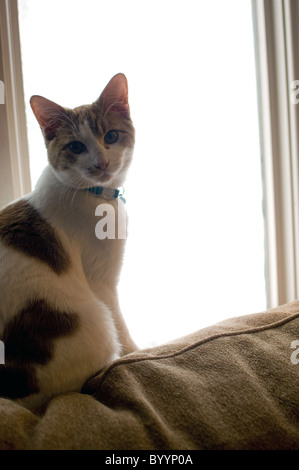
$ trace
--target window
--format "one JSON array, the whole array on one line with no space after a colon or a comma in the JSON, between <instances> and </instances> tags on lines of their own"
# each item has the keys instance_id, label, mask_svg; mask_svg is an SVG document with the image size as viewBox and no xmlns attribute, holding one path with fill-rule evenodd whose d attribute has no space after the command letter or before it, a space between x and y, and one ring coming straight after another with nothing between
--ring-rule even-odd
<instances>
[{"instance_id":1,"label":"window","mask_svg":"<svg viewBox=\"0 0 299 470\"><path fill-rule=\"evenodd\" d=\"M252 313L266 308L263 196L252 13L250 0L206 1L153 0L147 3L134 0L108 2L103 0L58 0L19 0L19 19L30 160L31 177L33 185L47 160L41 135L28 104L31 94L40 94L61 104L70 107L94 101L110 78L117 72L124 72L128 78L132 116L137 130L137 141L132 168L125 186L129 219L129 235L120 286L120 299L124 315L136 341L143 347L173 339L230 316Z\"/></svg>"},{"instance_id":2,"label":"window","mask_svg":"<svg viewBox=\"0 0 299 470\"><path fill-rule=\"evenodd\" d=\"M19 197L23 194L30 191L31 187L29 167L25 112L24 110L22 72L20 56L19 32L17 18L17 4L16 0L11 1L7 0L0 0L0 79L3 84L4 94L4 99L0 105L0 152L1 156L0 161L0 202L1 206L8 203L13 199Z\"/></svg>"},{"instance_id":3,"label":"window","mask_svg":"<svg viewBox=\"0 0 299 470\"><path fill-rule=\"evenodd\" d=\"M266 1L253 0L253 10L257 48L257 65L258 69L262 160L263 164L266 225L265 239L267 252L267 264L268 306L276 306L299 298L299 214L298 210L299 196L299 169L298 165L299 145L298 135L299 123L299 109L295 91L293 87L299 76L299 65L298 61L299 45L298 27L299 9L298 1L288 0Z\"/></svg>"}]
</instances>

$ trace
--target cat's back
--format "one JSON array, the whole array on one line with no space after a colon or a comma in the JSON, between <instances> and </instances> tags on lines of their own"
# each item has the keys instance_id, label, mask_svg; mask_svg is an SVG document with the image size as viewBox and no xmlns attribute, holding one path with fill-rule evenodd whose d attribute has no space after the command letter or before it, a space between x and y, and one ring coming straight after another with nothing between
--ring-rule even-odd
<instances>
[{"instance_id":1,"label":"cat's back","mask_svg":"<svg viewBox=\"0 0 299 470\"><path fill-rule=\"evenodd\" d=\"M70 245L68 249L63 233L44 218L30 200L25 198L12 203L0 211L0 338L5 346L5 365L0 366L0 396L21 400L27 406L37 406L49 397L67 391L79 391L84 382L118 354L119 348L116 330L109 310L91 292L80 267L80 263L76 263L76 246Z\"/></svg>"},{"instance_id":2,"label":"cat's back","mask_svg":"<svg viewBox=\"0 0 299 470\"><path fill-rule=\"evenodd\" d=\"M24 198L16 201L3 208L0 213L0 327L7 319L12 317L20 306L24 305L25 300L40 296L45 287L49 285L50 277L62 276L69 268L71 258L61 240L61 235L38 211L29 200Z\"/></svg>"},{"instance_id":3,"label":"cat's back","mask_svg":"<svg viewBox=\"0 0 299 470\"><path fill-rule=\"evenodd\" d=\"M58 274L62 272L68 267L69 261L68 257L55 229L51 225L27 199L21 199L1 209L0 216L0 241L3 246L11 248L23 254L46 263Z\"/></svg>"}]
</instances>

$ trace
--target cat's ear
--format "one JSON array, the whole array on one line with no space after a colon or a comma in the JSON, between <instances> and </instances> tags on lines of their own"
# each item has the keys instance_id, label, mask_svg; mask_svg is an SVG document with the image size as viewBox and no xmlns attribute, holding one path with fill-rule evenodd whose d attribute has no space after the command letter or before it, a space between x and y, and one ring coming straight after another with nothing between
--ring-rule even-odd
<instances>
[{"instance_id":1,"label":"cat's ear","mask_svg":"<svg viewBox=\"0 0 299 470\"><path fill-rule=\"evenodd\" d=\"M61 123L66 117L66 112L64 108L57 104L43 97L35 95L31 97L30 102L31 107L44 135L48 140L52 140L55 136L57 130Z\"/></svg>"},{"instance_id":2,"label":"cat's ear","mask_svg":"<svg viewBox=\"0 0 299 470\"><path fill-rule=\"evenodd\" d=\"M111 111L116 111L125 114L129 114L128 91L128 85L127 80L124 74L120 73L112 78L103 91L98 101L103 105L105 109Z\"/></svg>"}]
</instances>

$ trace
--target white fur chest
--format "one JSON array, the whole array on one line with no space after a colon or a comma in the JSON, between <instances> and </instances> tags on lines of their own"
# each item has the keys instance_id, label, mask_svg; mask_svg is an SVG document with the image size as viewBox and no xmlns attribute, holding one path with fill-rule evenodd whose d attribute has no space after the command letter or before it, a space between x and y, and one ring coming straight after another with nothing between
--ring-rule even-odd
<instances>
[{"instance_id":1,"label":"white fur chest","mask_svg":"<svg viewBox=\"0 0 299 470\"><path fill-rule=\"evenodd\" d=\"M80 245L82 249L81 256L83 268L87 279L93 290L97 290L99 286L104 285L110 289L114 289L117 283L121 267L125 242L124 237L120 238L118 232L119 225L118 221L120 220L118 211L122 210L125 215L125 210L122 203L114 202L109 203L105 202L100 202L96 209L95 214L82 229L80 236L81 240Z\"/></svg>"},{"instance_id":2,"label":"white fur chest","mask_svg":"<svg viewBox=\"0 0 299 470\"><path fill-rule=\"evenodd\" d=\"M85 190L69 191L58 182L50 170L46 170L42 182L30 196L29 198L33 204L50 222L59 232L64 234L62 242L66 245L67 250L71 256L73 263L81 263L87 280L94 292L102 291L104 287L112 291L116 288L121 267L126 235L126 210L125 205L120 199L106 199L97 196Z\"/></svg>"}]
</instances>

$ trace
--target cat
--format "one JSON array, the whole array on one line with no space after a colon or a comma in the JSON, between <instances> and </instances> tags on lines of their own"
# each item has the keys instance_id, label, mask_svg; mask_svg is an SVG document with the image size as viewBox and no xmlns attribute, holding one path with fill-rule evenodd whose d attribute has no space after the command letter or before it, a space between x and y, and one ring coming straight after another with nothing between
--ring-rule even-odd
<instances>
[{"instance_id":1,"label":"cat","mask_svg":"<svg viewBox=\"0 0 299 470\"><path fill-rule=\"evenodd\" d=\"M100 203L111 204L119 221L119 211L125 212L125 205L118 197L117 188L123 185L133 155L135 131L130 115L127 78L122 73L113 77L95 102L72 109L65 108L43 97L35 95L30 100L31 107L43 134L48 154L48 163L33 191L3 208L0 213L0 337L5 347L5 364L0 365L0 396L11 399L30 409L38 408L54 396L67 392L80 391L85 382L117 357L135 351L137 347L130 334L121 313L117 290L126 239L110 238L100 239L95 235L96 209Z\"/></svg>"}]
</instances>

